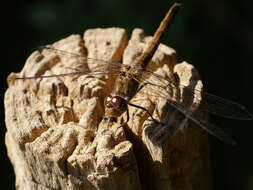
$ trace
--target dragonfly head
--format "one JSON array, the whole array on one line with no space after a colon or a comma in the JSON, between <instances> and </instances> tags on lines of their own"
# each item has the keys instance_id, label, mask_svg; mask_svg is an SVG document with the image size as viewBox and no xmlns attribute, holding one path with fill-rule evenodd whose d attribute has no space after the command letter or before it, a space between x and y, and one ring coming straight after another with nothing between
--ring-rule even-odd
<instances>
[{"instance_id":1,"label":"dragonfly head","mask_svg":"<svg viewBox=\"0 0 253 190\"><path fill-rule=\"evenodd\" d=\"M122 113L126 111L127 107L127 102L126 100L119 96L116 96L110 95L106 97L104 102L105 108L105 116L110 117L119 117Z\"/></svg>"}]
</instances>

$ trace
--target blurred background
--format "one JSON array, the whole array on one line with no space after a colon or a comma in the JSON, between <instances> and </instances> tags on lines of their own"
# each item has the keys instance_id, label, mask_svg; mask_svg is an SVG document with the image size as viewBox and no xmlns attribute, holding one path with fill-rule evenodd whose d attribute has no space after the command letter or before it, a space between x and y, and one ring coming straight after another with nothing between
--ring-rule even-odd
<instances>
[{"instance_id":1,"label":"blurred background","mask_svg":"<svg viewBox=\"0 0 253 190\"><path fill-rule=\"evenodd\" d=\"M10 72L20 72L27 58L36 47L54 42L74 33L83 34L83 31L89 28L106 27L120 27L125 28L130 36L132 30L137 27L144 29L146 34L152 35L170 6L175 1L167 0L141 0L137 1L131 0L126 1L110 0L78 0L72 1L62 0L22 1L4 1L1 7L1 53L2 57L1 66L1 156L2 177L1 188L6 189L15 189L15 178L13 169L7 156L4 141L5 131L3 97L7 87L6 78ZM252 86L253 52L253 1L249 0L240 1L230 0L202 0L188 1L178 0L183 6L171 28L166 34L162 41L176 50L180 60L185 60L194 65L199 71L203 80L206 91L237 102L247 107L249 111L253 114L253 90ZM213 173L214 190L228 189L239 190L244 189L248 190L253 189L253 143L252 139L253 127L253 121L238 121L226 119L216 119L217 124L238 142L238 147L233 147L225 144L210 136L211 165Z\"/></svg>"}]
</instances>

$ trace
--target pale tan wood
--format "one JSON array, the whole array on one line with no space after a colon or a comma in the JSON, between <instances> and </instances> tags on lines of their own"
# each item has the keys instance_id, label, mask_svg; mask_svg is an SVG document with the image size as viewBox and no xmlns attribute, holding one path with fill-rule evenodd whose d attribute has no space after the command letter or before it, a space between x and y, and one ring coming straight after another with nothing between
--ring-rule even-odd
<instances>
[{"instance_id":1,"label":"pale tan wood","mask_svg":"<svg viewBox=\"0 0 253 190\"><path fill-rule=\"evenodd\" d=\"M152 122L148 118L147 112L129 106L130 120L126 125L120 125L120 120L126 120L125 114L120 118L118 123L100 122L104 112L103 98L109 94L114 84L114 78L103 74L96 77L81 76L77 77L72 76L27 80L10 80L15 77L46 75L72 72L76 70L81 71L98 66L99 62L88 65L69 56L60 56L45 50L41 53L36 51L30 55L21 73L11 73L8 79L9 87L5 94L5 111L7 132L5 139L9 157L14 167L16 178L16 188L21 190L48 189L80 189L127 190L150 189L154 190L203 189L211 189L209 159L207 136L201 129L185 119L173 125L182 125L181 129L175 136L168 136L163 144L158 144L151 141L147 133L152 127ZM53 44L54 48L98 59L117 62L121 61L125 64L131 64L141 53L150 41L151 37L146 37L142 29L134 29L129 42L124 29L116 28L103 29L99 28L85 31L83 40L80 35L72 35ZM173 79L175 73L185 86L191 85L191 78L200 79L197 72L193 66L185 62L181 63L176 63L176 51L169 47L161 44L148 66L148 70ZM167 113L175 120L181 114L165 105L164 99L154 96L150 96L144 92L151 90L145 87L130 101L146 108L159 120L159 114ZM193 84L192 88L202 89L202 84L199 79L198 84Z\"/></svg>"}]
</instances>

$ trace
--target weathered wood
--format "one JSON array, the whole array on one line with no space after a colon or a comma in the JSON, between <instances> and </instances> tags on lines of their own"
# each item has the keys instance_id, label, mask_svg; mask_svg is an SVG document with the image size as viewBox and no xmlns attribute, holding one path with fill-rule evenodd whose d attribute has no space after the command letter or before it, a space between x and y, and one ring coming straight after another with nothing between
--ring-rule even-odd
<instances>
[{"instance_id":1,"label":"weathered wood","mask_svg":"<svg viewBox=\"0 0 253 190\"><path fill-rule=\"evenodd\" d=\"M211 189L207 134L186 119L174 123L174 125L183 125L182 130L174 136L168 136L166 141L161 145L151 141L148 134L152 131L152 124L146 112L137 108L129 107L130 121L124 126L119 123L111 124L105 122L100 122L104 112L103 102L105 96L109 94L114 84L114 77L103 74L96 77L84 76L71 76L52 78L14 81L10 79L16 77L46 75L72 72L76 70L81 71L96 67L99 62L88 65L69 56L60 56L46 50L42 52L37 51L33 52L20 73L11 73L8 79L9 87L5 95L6 144L9 157L14 167L16 178L16 188L21 190L48 189L80 189L127 190L150 189L154 190L203 189ZM145 36L143 30L139 29L134 30L128 42L125 30L118 28L109 28L107 29L92 29L85 31L83 40L80 35L72 35L53 44L54 48L76 53L93 58L117 62L121 61L126 64L131 64L142 52L151 38ZM161 44L148 66L147 69L171 78L176 74L181 83L201 90L202 84L196 71L193 66L185 62L181 63L176 63L176 53L173 49ZM150 96L145 92L150 91L148 86L142 89L131 101L146 108L159 120L159 115L166 115L174 119L181 117L180 113L166 105L165 100L156 96ZM195 78L196 84L191 84L191 78ZM125 113L121 119L126 119Z\"/></svg>"}]
</instances>

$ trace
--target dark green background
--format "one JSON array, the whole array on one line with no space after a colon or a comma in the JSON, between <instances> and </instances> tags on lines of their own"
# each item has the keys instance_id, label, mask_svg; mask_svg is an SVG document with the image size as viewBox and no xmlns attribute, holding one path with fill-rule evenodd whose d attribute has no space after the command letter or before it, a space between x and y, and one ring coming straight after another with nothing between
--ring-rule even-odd
<instances>
[{"instance_id":1,"label":"dark green background","mask_svg":"<svg viewBox=\"0 0 253 190\"><path fill-rule=\"evenodd\" d=\"M180 60L185 60L193 64L199 71L203 79L206 91L238 102L244 105L253 113L252 67L253 63L253 0L240 1L230 0L197 0L187 1L180 1L183 6L172 27L167 33L162 42L176 49ZM83 34L84 29L100 27L122 27L127 29L128 35L136 27L143 28L148 35L152 35L173 1L161 0L127 0L123 1L115 0L59 0L27 1L6 1L1 6L1 58L1 101L7 86L5 80L9 72L19 72L23 66L27 57L38 46L54 42L73 33ZM252 121L238 121L223 119L217 119L217 124L238 141L239 147L233 147L226 145L211 137L211 144L210 148L214 183L214 189L234 189L238 190L245 189L253 189L253 160ZM3 112L3 104L1 106L1 158L2 189L14 189L14 173L6 154L4 143L5 126Z\"/></svg>"}]
</instances>

